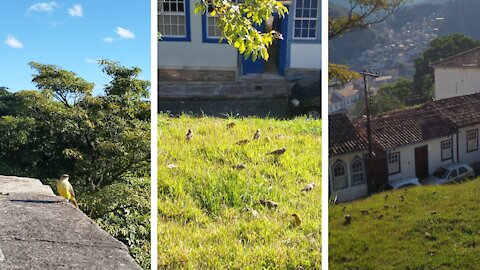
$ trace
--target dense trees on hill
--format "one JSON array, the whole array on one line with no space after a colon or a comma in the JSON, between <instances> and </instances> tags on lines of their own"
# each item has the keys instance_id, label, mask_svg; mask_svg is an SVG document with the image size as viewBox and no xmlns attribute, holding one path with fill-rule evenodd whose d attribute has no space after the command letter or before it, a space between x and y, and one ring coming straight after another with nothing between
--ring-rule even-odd
<instances>
[{"instance_id":1,"label":"dense trees on hill","mask_svg":"<svg viewBox=\"0 0 480 270\"><path fill-rule=\"evenodd\" d=\"M93 84L86 81L70 71L64 70L57 66L31 62L30 66L34 69L33 82L40 90L29 90L12 93L3 87L0 91L0 174L17 175L39 178L44 182L50 183L64 173L68 173L76 191L80 208L110 233L129 246L131 252L142 266L149 268L149 254L150 226L149 222L150 202L149 198L150 144L150 105L145 99L149 94L149 82L137 78L142 71L137 67L127 68L115 62L104 60L98 61L104 73L111 77L111 81L104 87L105 95L92 96Z\"/></svg>"},{"instance_id":2,"label":"dense trees on hill","mask_svg":"<svg viewBox=\"0 0 480 270\"><path fill-rule=\"evenodd\" d=\"M337 12L336 8L330 12L334 12L328 17L328 39L331 40L341 37L345 34L368 28L371 26L384 21L390 16L404 6L407 0L384 0L380 1L376 0L349 0L349 7L343 12ZM329 65L329 81L333 84L347 82L355 78L358 78L358 73L349 70L348 66L331 63Z\"/></svg>"}]
</instances>

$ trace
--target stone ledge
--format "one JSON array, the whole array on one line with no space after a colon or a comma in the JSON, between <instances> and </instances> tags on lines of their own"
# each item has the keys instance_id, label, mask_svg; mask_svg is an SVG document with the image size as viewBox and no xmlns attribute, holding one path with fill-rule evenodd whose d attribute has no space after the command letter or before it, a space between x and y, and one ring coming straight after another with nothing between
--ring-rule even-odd
<instances>
[{"instance_id":1,"label":"stone ledge","mask_svg":"<svg viewBox=\"0 0 480 270\"><path fill-rule=\"evenodd\" d=\"M18 177L0 176L0 269L121 269L142 269L130 255L126 246L96 225L91 219L72 205L54 194L48 186L42 185L38 179ZM36 188L40 192L33 192Z\"/></svg>"}]
</instances>

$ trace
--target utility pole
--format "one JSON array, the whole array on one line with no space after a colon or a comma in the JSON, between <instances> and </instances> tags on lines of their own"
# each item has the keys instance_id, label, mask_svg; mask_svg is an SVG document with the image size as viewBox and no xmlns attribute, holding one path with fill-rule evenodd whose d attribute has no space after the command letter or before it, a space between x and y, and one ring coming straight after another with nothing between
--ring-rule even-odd
<instances>
[{"instance_id":1,"label":"utility pole","mask_svg":"<svg viewBox=\"0 0 480 270\"><path fill-rule=\"evenodd\" d=\"M371 132L370 113L370 109L368 97L369 97L368 89L367 84L367 77L375 78L380 76L376 73L367 70L363 70L360 74L362 74L363 78L364 86L365 104L366 108L365 111L367 119L367 126L366 124L367 132L368 155L368 159L367 182L368 192L370 195L373 191L373 176L372 178L373 170L373 160L372 139Z\"/></svg>"}]
</instances>

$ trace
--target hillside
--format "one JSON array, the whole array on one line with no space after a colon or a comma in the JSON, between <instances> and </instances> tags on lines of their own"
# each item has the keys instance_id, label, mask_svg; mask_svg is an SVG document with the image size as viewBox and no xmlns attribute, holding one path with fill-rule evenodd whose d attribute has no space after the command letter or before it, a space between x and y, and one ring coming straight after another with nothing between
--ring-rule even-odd
<instances>
[{"instance_id":1,"label":"hillside","mask_svg":"<svg viewBox=\"0 0 480 270\"><path fill-rule=\"evenodd\" d=\"M321 269L321 263L321 121L302 119L283 121L272 119L246 118L241 119L193 118L186 116L171 118L159 114L159 151L158 172L159 192L158 259L159 269ZM243 145L234 144L239 140L251 139L257 129L261 129L262 138ZM269 209L257 203L262 197L278 203L277 209ZM264 154L285 146L288 150L277 159ZM302 187L311 182L318 184L311 192L301 192ZM300 226L293 226L293 213L299 215L303 221ZM192 141L185 141L185 135L188 129L195 131ZM247 169L237 170L232 167L242 162ZM237 124L230 130L225 126L232 121ZM176 168L168 168L172 163Z\"/></svg>"},{"instance_id":2,"label":"hillside","mask_svg":"<svg viewBox=\"0 0 480 270\"><path fill-rule=\"evenodd\" d=\"M331 206L329 208L329 263L330 269L477 269L480 262L480 221L479 200L480 181L476 180L458 185L418 187L405 190L381 193L359 201ZM345 215L351 215L351 224L344 225Z\"/></svg>"}]
</instances>

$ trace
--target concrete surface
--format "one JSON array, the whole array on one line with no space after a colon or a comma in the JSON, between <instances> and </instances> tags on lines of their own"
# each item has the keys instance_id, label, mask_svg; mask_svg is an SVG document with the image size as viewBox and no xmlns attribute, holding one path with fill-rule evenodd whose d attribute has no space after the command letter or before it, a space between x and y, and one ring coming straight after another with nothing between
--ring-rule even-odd
<instances>
[{"instance_id":1,"label":"concrete surface","mask_svg":"<svg viewBox=\"0 0 480 270\"><path fill-rule=\"evenodd\" d=\"M35 179L4 176L0 176L0 269L116 269L142 269L130 255L126 246L104 231L82 212L60 197L55 196L49 187L41 184L39 180Z\"/></svg>"}]
</instances>

